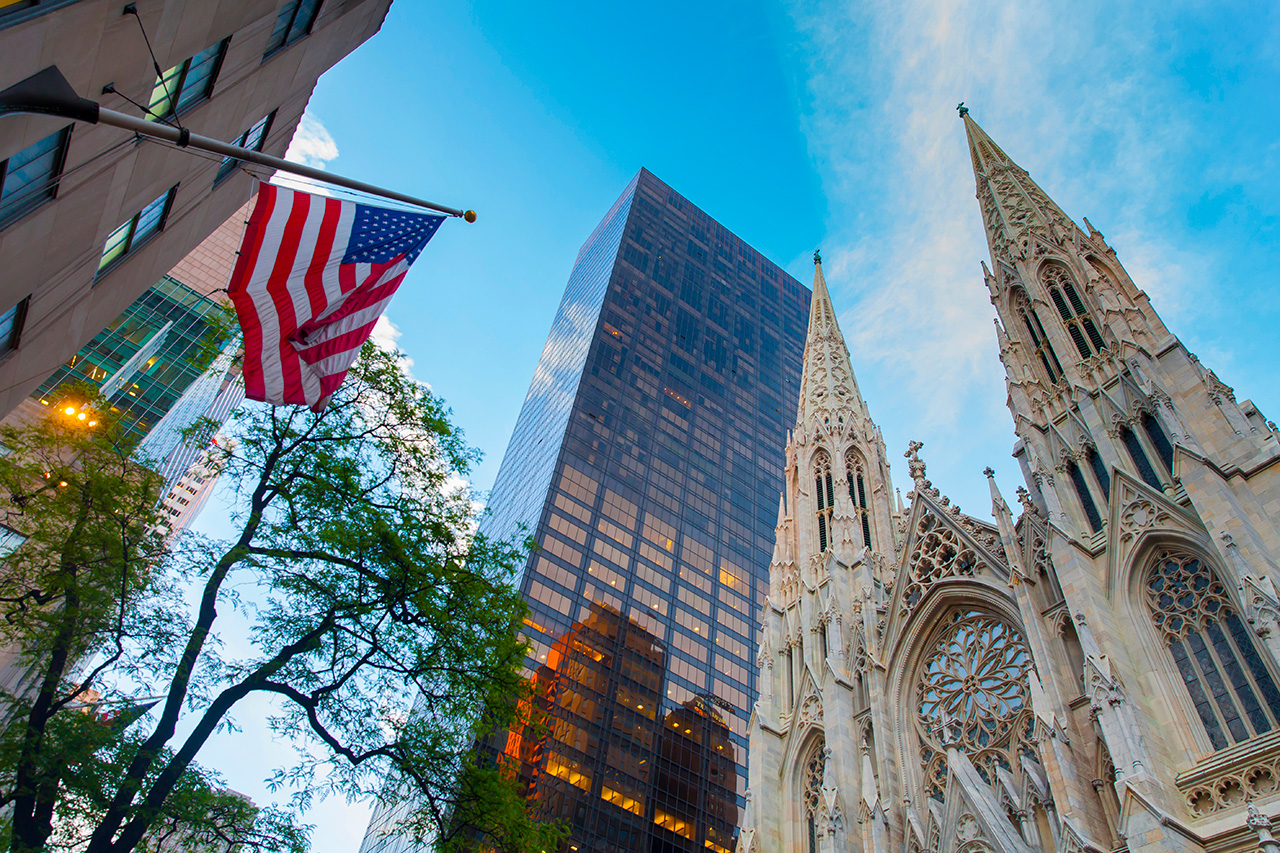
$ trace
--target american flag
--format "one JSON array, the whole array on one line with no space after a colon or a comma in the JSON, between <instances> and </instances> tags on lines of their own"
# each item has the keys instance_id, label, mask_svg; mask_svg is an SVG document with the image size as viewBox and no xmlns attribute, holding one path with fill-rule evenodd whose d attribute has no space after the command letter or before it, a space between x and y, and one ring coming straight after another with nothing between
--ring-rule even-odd
<instances>
[{"instance_id":1,"label":"american flag","mask_svg":"<svg viewBox=\"0 0 1280 853\"><path fill-rule=\"evenodd\" d=\"M264 184L259 190L228 290L246 340L243 374L247 398L277 404L304 404L319 412L342 381L409 268L445 217L380 208Z\"/></svg>"}]
</instances>

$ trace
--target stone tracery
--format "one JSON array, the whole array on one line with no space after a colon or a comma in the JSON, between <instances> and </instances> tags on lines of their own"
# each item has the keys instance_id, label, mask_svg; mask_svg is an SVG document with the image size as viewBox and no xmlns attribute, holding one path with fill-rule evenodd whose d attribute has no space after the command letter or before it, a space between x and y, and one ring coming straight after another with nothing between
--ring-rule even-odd
<instances>
[{"instance_id":1,"label":"stone tracery","mask_svg":"<svg viewBox=\"0 0 1280 853\"><path fill-rule=\"evenodd\" d=\"M1005 621L978 611L954 610L923 665L917 682L918 698L916 717L926 746L921 750L926 794L941 800L946 778L945 756L942 751L943 730L963 748L987 783L995 783L997 766L1013 772L1019 754L1030 751L1030 720L1028 676L1032 668L1030 652L1023 637Z\"/></svg>"}]
</instances>

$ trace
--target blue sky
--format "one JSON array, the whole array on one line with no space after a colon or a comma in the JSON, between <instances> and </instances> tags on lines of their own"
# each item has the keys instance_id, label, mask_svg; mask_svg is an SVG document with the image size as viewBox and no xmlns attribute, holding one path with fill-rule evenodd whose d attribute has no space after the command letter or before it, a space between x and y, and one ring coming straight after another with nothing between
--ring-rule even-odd
<instances>
[{"instance_id":1,"label":"blue sky","mask_svg":"<svg viewBox=\"0 0 1280 853\"><path fill-rule=\"evenodd\" d=\"M991 464L1008 498L1019 483L989 301L978 267L986 252L957 103L964 99L985 129L1077 221L1088 215L1175 333L1230 385L1272 417L1280 416L1277 322L1280 304L1280 7L1267 3L936 3L829 0L789 3L465 3L397 0L381 33L321 79L296 153L340 173L480 212L476 225L448 221L413 268L388 313L416 375L451 403L455 420L487 457L474 476L481 490L493 480L579 245L642 165L808 284L811 252L821 245L828 281L872 416L881 424L899 486L911 485L900 456L910 439L922 440L931 480L966 511L983 517L990 507L982 467ZM260 781L282 752L247 712L221 763L234 787L266 800ZM355 851L367 817L363 805L330 803L315 811L317 852ZM222 508L215 499L200 524L216 532Z\"/></svg>"}]
</instances>

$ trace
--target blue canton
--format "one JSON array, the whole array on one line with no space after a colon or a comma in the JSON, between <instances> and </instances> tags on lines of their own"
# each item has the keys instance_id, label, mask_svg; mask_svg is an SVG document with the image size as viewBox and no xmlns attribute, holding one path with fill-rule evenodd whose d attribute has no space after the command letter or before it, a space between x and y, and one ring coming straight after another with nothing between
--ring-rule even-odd
<instances>
[{"instance_id":1,"label":"blue canton","mask_svg":"<svg viewBox=\"0 0 1280 853\"><path fill-rule=\"evenodd\" d=\"M386 263L404 253L411 265L434 234L445 217L438 215L422 214L356 204L356 214L346 252L341 263Z\"/></svg>"}]
</instances>

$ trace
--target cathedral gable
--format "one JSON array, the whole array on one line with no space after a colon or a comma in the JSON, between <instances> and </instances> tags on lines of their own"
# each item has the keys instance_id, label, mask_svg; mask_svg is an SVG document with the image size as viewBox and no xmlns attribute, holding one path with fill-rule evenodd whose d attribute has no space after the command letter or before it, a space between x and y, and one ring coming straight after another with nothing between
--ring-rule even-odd
<instances>
[{"instance_id":1,"label":"cathedral gable","mask_svg":"<svg viewBox=\"0 0 1280 853\"><path fill-rule=\"evenodd\" d=\"M1010 572L1002 554L997 558L998 532L988 526L973 525L973 533L965 529L958 509L944 497L936 500L918 489L914 494L899 568L889 608L884 647L891 650L899 643L913 614L938 582L956 578L985 579L986 583L1009 580ZM990 544L985 544L977 537L983 533Z\"/></svg>"},{"instance_id":2,"label":"cathedral gable","mask_svg":"<svg viewBox=\"0 0 1280 853\"><path fill-rule=\"evenodd\" d=\"M1212 545L1201 522L1166 496L1122 470L1115 471L1109 508L1106 593L1113 598L1118 590L1123 594L1123 585L1135 554L1141 550L1146 542L1154 537L1173 536L1194 542L1209 552Z\"/></svg>"}]
</instances>

